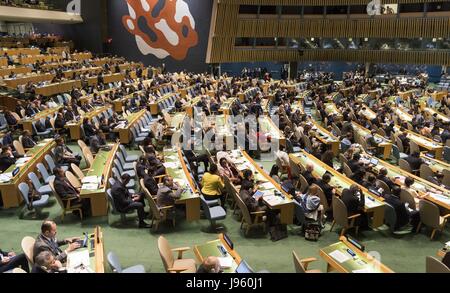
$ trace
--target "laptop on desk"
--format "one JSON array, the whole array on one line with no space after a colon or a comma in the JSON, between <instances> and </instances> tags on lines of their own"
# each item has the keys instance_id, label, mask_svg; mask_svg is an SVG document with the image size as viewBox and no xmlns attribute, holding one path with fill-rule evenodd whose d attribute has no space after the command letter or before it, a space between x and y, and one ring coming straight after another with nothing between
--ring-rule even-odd
<instances>
[{"instance_id":1,"label":"laptop on desk","mask_svg":"<svg viewBox=\"0 0 450 293\"><path fill-rule=\"evenodd\" d=\"M235 273L254 273L253 269L251 268L245 260L242 260L238 266L235 271Z\"/></svg>"}]
</instances>

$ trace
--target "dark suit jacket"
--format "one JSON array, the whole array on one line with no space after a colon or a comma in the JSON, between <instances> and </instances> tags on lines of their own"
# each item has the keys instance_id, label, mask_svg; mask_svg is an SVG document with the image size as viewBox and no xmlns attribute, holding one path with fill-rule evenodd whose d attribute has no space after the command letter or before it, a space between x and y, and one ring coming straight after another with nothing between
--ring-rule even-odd
<instances>
[{"instance_id":1,"label":"dark suit jacket","mask_svg":"<svg viewBox=\"0 0 450 293\"><path fill-rule=\"evenodd\" d=\"M144 180L144 184L146 188L147 188L152 195L157 195L158 191L158 186L156 181L153 177L148 175L149 174L145 174L143 178Z\"/></svg>"},{"instance_id":2,"label":"dark suit jacket","mask_svg":"<svg viewBox=\"0 0 450 293\"><path fill-rule=\"evenodd\" d=\"M54 185L56 193L63 199L66 199L77 196L77 194L78 194L76 190L65 177L61 177L57 176L58 177L55 177Z\"/></svg>"},{"instance_id":3,"label":"dark suit jacket","mask_svg":"<svg viewBox=\"0 0 450 293\"><path fill-rule=\"evenodd\" d=\"M1 154L0 157L0 171L3 172L8 169L11 165L15 164L15 158L12 158L6 155Z\"/></svg>"},{"instance_id":4,"label":"dark suit jacket","mask_svg":"<svg viewBox=\"0 0 450 293\"><path fill-rule=\"evenodd\" d=\"M348 165L352 172L354 173L358 171L361 167L361 164L357 161L352 159L348 161Z\"/></svg>"},{"instance_id":5,"label":"dark suit jacket","mask_svg":"<svg viewBox=\"0 0 450 293\"><path fill-rule=\"evenodd\" d=\"M62 251L59 247L60 246L67 244L65 241L60 241L56 242L56 243L48 239L41 234L37 237L35 244L34 243L33 256L35 257L40 253L44 251L48 251L53 254L56 259L62 262L66 261L67 257L66 253Z\"/></svg>"},{"instance_id":6,"label":"dark suit jacket","mask_svg":"<svg viewBox=\"0 0 450 293\"><path fill-rule=\"evenodd\" d=\"M76 114L72 111L69 112L68 110L64 115L64 119L67 121L71 121L75 120L76 116Z\"/></svg>"},{"instance_id":7,"label":"dark suit jacket","mask_svg":"<svg viewBox=\"0 0 450 293\"><path fill-rule=\"evenodd\" d=\"M94 127L90 124L83 124L83 129L85 133L86 138L87 137L90 137L96 134L96 131Z\"/></svg>"},{"instance_id":8,"label":"dark suit jacket","mask_svg":"<svg viewBox=\"0 0 450 293\"><path fill-rule=\"evenodd\" d=\"M312 175L312 173L308 171L304 171L301 175L305 178L309 185L311 185L317 182L316 178Z\"/></svg>"},{"instance_id":9,"label":"dark suit jacket","mask_svg":"<svg viewBox=\"0 0 450 293\"><path fill-rule=\"evenodd\" d=\"M242 200L247 207L250 213L253 212L255 212L261 210L262 208L259 201L256 201L252 194L247 190L241 190L239 195Z\"/></svg>"},{"instance_id":10,"label":"dark suit jacket","mask_svg":"<svg viewBox=\"0 0 450 293\"><path fill-rule=\"evenodd\" d=\"M343 191L342 196L342 200L346 206L347 208L348 215L350 216L361 212L364 207L365 203L365 200L364 195L362 192L360 198L354 196L350 190L347 189Z\"/></svg>"},{"instance_id":11,"label":"dark suit jacket","mask_svg":"<svg viewBox=\"0 0 450 293\"><path fill-rule=\"evenodd\" d=\"M127 207L131 204L133 203L133 201L131 197L131 195L128 190L121 182L117 181L116 182L112 187L111 192L111 194L113 198L115 207L116 207L117 211L122 212L124 212Z\"/></svg>"},{"instance_id":12,"label":"dark suit jacket","mask_svg":"<svg viewBox=\"0 0 450 293\"><path fill-rule=\"evenodd\" d=\"M64 119L60 118L56 118L55 121L55 128L61 129L64 128L64 127L66 123L66 121Z\"/></svg>"},{"instance_id":13,"label":"dark suit jacket","mask_svg":"<svg viewBox=\"0 0 450 293\"><path fill-rule=\"evenodd\" d=\"M321 179L317 181L317 185L323 190L324 194L327 199L327 200L330 204L332 200L333 192L332 194L333 187L331 186L327 183L323 182L323 180Z\"/></svg>"},{"instance_id":14,"label":"dark suit jacket","mask_svg":"<svg viewBox=\"0 0 450 293\"><path fill-rule=\"evenodd\" d=\"M378 174L377 179L386 183L391 190L392 190L395 185L395 183L390 179L386 176L379 175Z\"/></svg>"},{"instance_id":15,"label":"dark suit jacket","mask_svg":"<svg viewBox=\"0 0 450 293\"><path fill-rule=\"evenodd\" d=\"M398 197L391 195L387 195L385 198L386 203L390 204L394 209L396 213L396 225L395 229L401 228L409 222L409 216L406 209L405 205L400 200Z\"/></svg>"},{"instance_id":16,"label":"dark suit jacket","mask_svg":"<svg viewBox=\"0 0 450 293\"><path fill-rule=\"evenodd\" d=\"M32 138L28 136L23 136L22 139L22 143L25 149L26 148L32 148L36 145L36 141L35 143Z\"/></svg>"},{"instance_id":17,"label":"dark suit jacket","mask_svg":"<svg viewBox=\"0 0 450 293\"><path fill-rule=\"evenodd\" d=\"M405 160L408 162L412 170L419 170L420 168L421 164L423 164L423 160L419 157L408 156Z\"/></svg>"}]
</instances>

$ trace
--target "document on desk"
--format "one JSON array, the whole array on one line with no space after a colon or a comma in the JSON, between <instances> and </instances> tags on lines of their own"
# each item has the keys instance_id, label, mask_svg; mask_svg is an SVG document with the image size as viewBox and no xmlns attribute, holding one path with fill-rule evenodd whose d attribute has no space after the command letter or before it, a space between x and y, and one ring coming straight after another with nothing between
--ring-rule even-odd
<instances>
[{"instance_id":1,"label":"document on desk","mask_svg":"<svg viewBox=\"0 0 450 293\"><path fill-rule=\"evenodd\" d=\"M100 182L100 178L97 176L87 176L82 179L82 183L85 184L98 184Z\"/></svg>"},{"instance_id":2,"label":"document on desk","mask_svg":"<svg viewBox=\"0 0 450 293\"><path fill-rule=\"evenodd\" d=\"M373 271L369 268L364 268L362 269L354 270L351 272L356 273L373 273Z\"/></svg>"},{"instance_id":3,"label":"document on desk","mask_svg":"<svg viewBox=\"0 0 450 293\"><path fill-rule=\"evenodd\" d=\"M12 173L3 173L5 174L0 174L0 183L2 183L9 182L12 178Z\"/></svg>"},{"instance_id":4,"label":"document on desk","mask_svg":"<svg viewBox=\"0 0 450 293\"><path fill-rule=\"evenodd\" d=\"M68 270L74 269L82 264L85 266L89 266L90 264L89 250L85 249L83 250L75 251L68 253L67 258L67 266Z\"/></svg>"},{"instance_id":5,"label":"document on desk","mask_svg":"<svg viewBox=\"0 0 450 293\"><path fill-rule=\"evenodd\" d=\"M179 164L175 162L167 162L163 163L164 167L167 168L175 168L179 167Z\"/></svg>"},{"instance_id":6,"label":"document on desk","mask_svg":"<svg viewBox=\"0 0 450 293\"><path fill-rule=\"evenodd\" d=\"M88 184L83 184L82 186L82 190L97 190L99 188L99 184L97 183L93 184L95 183L86 183Z\"/></svg>"},{"instance_id":7,"label":"document on desk","mask_svg":"<svg viewBox=\"0 0 450 293\"><path fill-rule=\"evenodd\" d=\"M32 159L32 157L23 157L25 158L20 158L16 161L16 165L24 164Z\"/></svg>"},{"instance_id":8,"label":"document on desk","mask_svg":"<svg viewBox=\"0 0 450 293\"><path fill-rule=\"evenodd\" d=\"M228 268L232 267L233 259L234 258L228 257L218 257L219 263L221 268Z\"/></svg>"},{"instance_id":9,"label":"document on desk","mask_svg":"<svg viewBox=\"0 0 450 293\"><path fill-rule=\"evenodd\" d=\"M376 200L372 197L366 196L365 203L365 204L367 208L371 208L376 206L378 205Z\"/></svg>"},{"instance_id":10,"label":"document on desk","mask_svg":"<svg viewBox=\"0 0 450 293\"><path fill-rule=\"evenodd\" d=\"M351 259L352 258L348 255L338 250L336 250L328 254L331 256L331 257L340 263L342 263Z\"/></svg>"},{"instance_id":11,"label":"document on desk","mask_svg":"<svg viewBox=\"0 0 450 293\"><path fill-rule=\"evenodd\" d=\"M267 195L269 196L264 196L264 199L269 205L274 206L281 203L282 199L279 197L272 195Z\"/></svg>"},{"instance_id":12,"label":"document on desk","mask_svg":"<svg viewBox=\"0 0 450 293\"><path fill-rule=\"evenodd\" d=\"M260 189L263 190L273 189L274 186L273 185L271 182L266 182L264 183L259 185Z\"/></svg>"}]
</instances>

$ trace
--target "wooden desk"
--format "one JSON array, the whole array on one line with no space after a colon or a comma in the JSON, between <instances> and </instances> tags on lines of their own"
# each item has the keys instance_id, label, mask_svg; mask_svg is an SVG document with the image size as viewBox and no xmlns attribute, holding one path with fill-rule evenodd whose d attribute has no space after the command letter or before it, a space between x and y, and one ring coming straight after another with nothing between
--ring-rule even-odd
<instances>
[{"instance_id":1,"label":"wooden desk","mask_svg":"<svg viewBox=\"0 0 450 293\"><path fill-rule=\"evenodd\" d=\"M405 111L406 110L401 109L397 107L394 108L394 113L398 116L400 120L411 123L413 119L413 116Z\"/></svg>"},{"instance_id":2,"label":"wooden desk","mask_svg":"<svg viewBox=\"0 0 450 293\"><path fill-rule=\"evenodd\" d=\"M156 102L152 103L149 104L150 108L150 113L153 115L158 115L159 111L160 113L160 107L158 106L168 100L172 99L172 100L176 101L176 100L178 93L175 93L171 92L164 95L158 99L157 100Z\"/></svg>"},{"instance_id":3,"label":"wooden desk","mask_svg":"<svg viewBox=\"0 0 450 293\"><path fill-rule=\"evenodd\" d=\"M56 76L53 74L38 74L40 75L33 74L35 75L20 76L22 77L12 78L8 78L4 79L5 84L9 87L11 88L15 88L19 85L24 85L30 83L28 82L37 83L47 81L51 81Z\"/></svg>"},{"instance_id":4,"label":"wooden desk","mask_svg":"<svg viewBox=\"0 0 450 293\"><path fill-rule=\"evenodd\" d=\"M315 131L315 137L325 144L328 145L333 152L334 156L337 156L339 152L339 145L340 143L338 138L337 138L330 132L321 126L314 120L310 119L310 123L313 123L313 128L311 129Z\"/></svg>"},{"instance_id":5,"label":"wooden desk","mask_svg":"<svg viewBox=\"0 0 450 293\"><path fill-rule=\"evenodd\" d=\"M219 234L219 239L211 241L201 245L194 245L194 252L199 263L202 263L204 259L211 256L220 257L224 257L219 247L223 247L227 252L227 257L231 257L233 259L231 268L225 268L223 273L234 273L236 269L242 261L240 255L233 249L231 249L223 238L223 234Z\"/></svg>"},{"instance_id":6,"label":"wooden desk","mask_svg":"<svg viewBox=\"0 0 450 293\"><path fill-rule=\"evenodd\" d=\"M412 89L414 90L411 90L403 92L398 92L398 94L403 100L407 100L411 97L414 97L415 95L418 91L417 89Z\"/></svg>"},{"instance_id":7,"label":"wooden desk","mask_svg":"<svg viewBox=\"0 0 450 293\"><path fill-rule=\"evenodd\" d=\"M233 105L237 100L237 98L229 98L228 100L223 103L219 110L219 112L220 112L226 115L230 115L231 113L231 108Z\"/></svg>"},{"instance_id":8,"label":"wooden desk","mask_svg":"<svg viewBox=\"0 0 450 293\"><path fill-rule=\"evenodd\" d=\"M65 71L63 73L64 77L67 78L71 79L73 78L75 74L87 73L94 74L99 74L102 70L102 68L100 67L87 67L85 68L76 69Z\"/></svg>"},{"instance_id":9,"label":"wooden desk","mask_svg":"<svg viewBox=\"0 0 450 293\"><path fill-rule=\"evenodd\" d=\"M420 195L425 196L425 200L426 199L434 203L444 209L450 212L450 191L442 187L436 185L426 180L412 174L396 166L390 164L382 160L379 160L377 165L372 167L372 171L377 174L378 174L382 167L386 168L388 172L387 177L391 179L395 183L400 186L404 186L404 179L407 177L413 178L415 182L411 187L414 190ZM374 156L364 153L362 155L362 159L368 162ZM433 191L432 193L428 193L428 191Z\"/></svg>"},{"instance_id":10,"label":"wooden desk","mask_svg":"<svg viewBox=\"0 0 450 293\"><path fill-rule=\"evenodd\" d=\"M247 89L245 92L238 93L237 96L242 104L243 103L246 101L246 97L248 96L252 96L252 97L257 93L259 89L256 87L255 87Z\"/></svg>"},{"instance_id":11,"label":"wooden desk","mask_svg":"<svg viewBox=\"0 0 450 293\"><path fill-rule=\"evenodd\" d=\"M120 73L116 73L114 74L104 75L103 78L104 85L105 84L113 83L121 81L126 77ZM88 77L87 79L89 87L90 86L97 85L98 83L98 76L94 76L92 77Z\"/></svg>"},{"instance_id":12,"label":"wooden desk","mask_svg":"<svg viewBox=\"0 0 450 293\"><path fill-rule=\"evenodd\" d=\"M336 115L338 121L342 121L343 117L342 113L340 111L336 106L334 103L328 103L326 104L325 105L325 109L324 109L327 114L331 116L332 115ZM323 118L325 118L324 116Z\"/></svg>"},{"instance_id":13,"label":"wooden desk","mask_svg":"<svg viewBox=\"0 0 450 293\"><path fill-rule=\"evenodd\" d=\"M286 144L286 139L283 132L277 127L270 117L263 115L265 116L261 116L258 118L258 122L260 126L260 131L264 132L270 136L272 140L274 139L278 140L281 145L285 146Z\"/></svg>"},{"instance_id":14,"label":"wooden desk","mask_svg":"<svg viewBox=\"0 0 450 293\"><path fill-rule=\"evenodd\" d=\"M95 117L108 110L111 106L106 106L102 107L98 107L92 111L91 111L80 117L80 118L77 122L71 123L68 122L65 126L66 129L69 129L70 133L70 138L73 140L77 140L81 139L81 129L84 118L88 118L90 120Z\"/></svg>"},{"instance_id":15,"label":"wooden desk","mask_svg":"<svg viewBox=\"0 0 450 293\"><path fill-rule=\"evenodd\" d=\"M45 96L51 96L56 95L62 93L70 92L73 88L81 88L81 80L72 80L68 81L65 81L58 83L47 85L40 87L36 88L36 94L39 94Z\"/></svg>"},{"instance_id":16,"label":"wooden desk","mask_svg":"<svg viewBox=\"0 0 450 293\"><path fill-rule=\"evenodd\" d=\"M194 109L198 103L199 102L201 101L201 96L199 96L194 98L193 98L188 101L184 106L184 109L189 118L193 118L194 116Z\"/></svg>"},{"instance_id":17,"label":"wooden desk","mask_svg":"<svg viewBox=\"0 0 450 293\"><path fill-rule=\"evenodd\" d=\"M324 248L319 251L320 256L327 262L327 272L335 270L341 273L356 273L360 272L377 273L394 273L392 270L371 256L367 253L363 252L349 242L347 240L345 237L340 237L340 242L336 243ZM332 257L336 252L341 254L348 259L342 263L339 261ZM347 250L348 249L352 250L356 255L355 257L352 257Z\"/></svg>"},{"instance_id":18,"label":"wooden desk","mask_svg":"<svg viewBox=\"0 0 450 293\"><path fill-rule=\"evenodd\" d=\"M103 181L96 190L81 190L80 198L84 199L86 198L90 200L91 209L91 213L93 217L104 216L108 216L108 202L106 192L109 177L110 177L115 156L119 146L118 144L113 144L115 145L110 145L112 150L108 151L100 150L95 157L94 161L91 167L85 177L92 176L103 177Z\"/></svg>"},{"instance_id":19,"label":"wooden desk","mask_svg":"<svg viewBox=\"0 0 450 293\"><path fill-rule=\"evenodd\" d=\"M33 56L28 56L20 57L18 61L21 64L33 64L37 62L38 61L50 62L59 61L62 59L62 56L58 55L35 55Z\"/></svg>"},{"instance_id":20,"label":"wooden desk","mask_svg":"<svg viewBox=\"0 0 450 293\"><path fill-rule=\"evenodd\" d=\"M88 52L90 53L80 53L72 54L70 55L72 59L79 61L88 60L92 58L92 53Z\"/></svg>"},{"instance_id":21,"label":"wooden desk","mask_svg":"<svg viewBox=\"0 0 450 293\"><path fill-rule=\"evenodd\" d=\"M19 192L18 187L20 183L24 182L28 182L28 173L34 171L37 164L43 162L46 154L50 153L52 148L56 146L53 139L46 139L41 142L31 149L26 153L27 157L31 157L31 159L22 166L21 165L19 173L8 182L0 183L0 190L3 202L4 208L9 208L18 207L22 201L22 197ZM14 164L7 169L4 174L8 173L12 173L18 166Z\"/></svg>"},{"instance_id":22,"label":"wooden desk","mask_svg":"<svg viewBox=\"0 0 450 293\"><path fill-rule=\"evenodd\" d=\"M407 138L413 141L421 147L425 149L432 154L433 154L436 159L441 160L443 156L443 148L444 148L443 144L435 142L433 140L416 133L408 130L406 130L407 134ZM400 134L400 128L398 125L394 126L394 130L396 134Z\"/></svg>"},{"instance_id":23,"label":"wooden desk","mask_svg":"<svg viewBox=\"0 0 450 293\"><path fill-rule=\"evenodd\" d=\"M349 189L353 185L358 185L361 189L365 197L365 204L364 211L368 214L372 214L372 228L378 228L384 224L384 199L377 196L369 191L364 187L358 184L344 175L338 172L315 157L303 151L299 153L289 155L291 162L297 165L302 165L305 169L308 163L313 164L314 166L313 176L320 180L327 171L332 174L330 183L329 184L336 189L337 195L341 196L344 189Z\"/></svg>"},{"instance_id":24,"label":"wooden desk","mask_svg":"<svg viewBox=\"0 0 450 293\"><path fill-rule=\"evenodd\" d=\"M192 93L196 94L194 93L195 87L196 86L191 86L183 89L179 89L179 92L182 98L185 99L189 93L192 97Z\"/></svg>"},{"instance_id":25,"label":"wooden desk","mask_svg":"<svg viewBox=\"0 0 450 293\"><path fill-rule=\"evenodd\" d=\"M376 134L375 138L378 143L378 148L379 148L383 149L383 158L387 160L388 158L389 160L392 149L392 142L389 140L378 134ZM358 124L354 122L352 122L353 130L360 135L363 140L367 135L371 134L371 131Z\"/></svg>"},{"instance_id":26,"label":"wooden desk","mask_svg":"<svg viewBox=\"0 0 450 293\"><path fill-rule=\"evenodd\" d=\"M366 105L367 104L362 104L362 107L364 107L367 109L364 111L362 111L362 115L368 120L371 121L375 119L376 119L377 115L374 111L370 109L371 108Z\"/></svg>"},{"instance_id":27,"label":"wooden desk","mask_svg":"<svg viewBox=\"0 0 450 293\"><path fill-rule=\"evenodd\" d=\"M425 162L431 169L434 172L438 174L443 174L443 171L446 170L450 170L450 164L444 161L431 158L427 156L423 153L421 153L421 157Z\"/></svg>"},{"instance_id":28,"label":"wooden desk","mask_svg":"<svg viewBox=\"0 0 450 293\"><path fill-rule=\"evenodd\" d=\"M271 210L280 210L280 220L282 224L292 224L294 216L294 204L291 196L282 190L281 186L270 177L267 172L262 169L244 150L234 150L229 153L238 170L242 171L249 168L253 172L255 180L258 182L258 189L264 193L263 201ZM274 196L276 192L284 197Z\"/></svg>"},{"instance_id":29,"label":"wooden desk","mask_svg":"<svg viewBox=\"0 0 450 293\"><path fill-rule=\"evenodd\" d=\"M6 53L10 56L14 56L22 54L23 55L39 55L41 52L39 48L17 48L11 49L13 48L10 48L6 49L2 49L0 52L1 56L2 56Z\"/></svg>"},{"instance_id":30,"label":"wooden desk","mask_svg":"<svg viewBox=\"0 0 450 293\"><path fill-rule=\"evenodd\" d=\"M78 264L71 264L70 259L71 261L71 254L88 253L90 262L89 263L89 267L93 272L98 273L105 273L104 261L105 257L104 251L103 234L101 230L101 227L97 226L92 234L89 234L88 244L87 242L88 247L78 249L67 254L68 258L67 265L68 273L72 273L73 266ZM84 235L79 238L84 239Z\"/></svg>"},{"instance_id":31,"label":"wooden desk","mask_svg":"<svg viewBox=\"0 0 450 293\"><path fill-rule=\"evenodd\" d=\"M55 114L63 107L61 106L57 106L59 107L47 109L40 112L36 114L36 115L29 119L23 119L19 121L19 124L22 124L24 129L30 131L31 133L35 132L33 130L33 125L32 127L33 122L37 122L38 121L42 118L45 118L51 116L55 116Z\"/></svg>"},{"instance_id":32,"label":"wooden desk","mask_svg":"<svg viewBox=\"0 0 450 293\"><path fill-rule=\"evenodd\" d=\"M12 66L14 67L10 67L2 68L0 70L0 77L8 76L12 73L17 74L27 74L32 72L32 70L30 67L24 66Z\"/></svg>"},{"instance_id":33,"label":"wooden desk","mask_svg":"<svg viewBox=\"0 0 450 293\"><path fill-rule=\"evenodd\" d=\"M449 119L448 115L441 113L431 108L427 107L423 110L428 113L429 113L430 116L433 116L435 113L437 116L437 118L438 120L442 120L444 122L450 122L450 117Z\"/></svg>"},{"instance_id":34,"label":"wooden desk","mask_svg":"<svg viewBox=\"0 0 450 293\"><path fill-rule=\"evenodd\" d=\"M174 178L174 181L178 183L180 187L187 187L187 189L176 202L176 204L184 204L186 207L186 221L196 221L200 219L200 198L199 191L196 187L192 177L188 170L183 158L180 148L176 147L175 149L170 149L166 148L164 151L164 158L165 162L171 164L173 167L166 167L166 170L169 175Z\"/></svg>"},{"instance_id":35,"label":"wooden desk","mask_svg":"<svg viewBox=\"0 0 450 293\"><path fill-rule=\"evenodd\" d=\"M445 92L435 92L431 94L432 97L435 101L440 102L447 96L447 93Z\"/></svg>"},{"instance_id":36,"label":"wooden desk","mask_svg":"<svg viewBox=\"0 0 450 293\"><path fill-rule=\"evenodd\" d=\"M121 143L123 144L127 144L131 143L132 140L131 129L135 124L139 120L143 117L146 112L146 110L142 110L140 111L132 114L126 117L128 124L123 128L115 128L114 131L119 133L119 138Z\"/></svg>"}]
</instances>

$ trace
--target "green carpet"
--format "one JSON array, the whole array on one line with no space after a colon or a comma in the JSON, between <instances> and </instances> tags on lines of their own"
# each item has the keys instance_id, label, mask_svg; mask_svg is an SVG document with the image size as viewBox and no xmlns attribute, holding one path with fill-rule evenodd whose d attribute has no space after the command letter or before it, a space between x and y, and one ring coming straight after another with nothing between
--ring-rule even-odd
<instances>
[{"instance_id":1,"label":"green carpet","mask_svg":"<svg viewBox=\"0 0 450 293\"><path fill-rule=\"evenodd\" d=\"M208 241L216 239L217 235L201 232L201 229L210 225L207 220L190 223L181 218L177 218L177 226L173 229L170 223L162 224L158 233L152 233L147 229L138 229L132 215L127 216L131 220L124 226L120 226L120 217L112 214L107 218L88 218L81 223L77 218L68 214L62 224L59 219L60 209L56 201L52 200L51 205L42 211L49 213L48 218L55 219L58 225L58 235L60 239L73 236L81 236L83 232L92 232L96 225L100 225L103 230L105 246L105 252L114 251L118 256L124 268L137 264L143 264L148 272L165 272L157 248L157 238L161 235L165 236L173 248L184 246L188 246L192 248L197 244L202 244ZM235 244L235 248L240 255L244 259L256 270L266 269L272 272L282 272L291 273L295 272L292 259L292 249L302 258L309 257L315 257L319 260L311 265L312 269L326 270L326 264L319 255L319 249L338 241L339 235L339 227L329 232L330 225L328 224L318 242L310 242L295 234L297 227L293 226L288 227L290 237L273 243L267 235L255 229L249 238L245 238L239 227L240 223L232 214L232 210L228 209L227 219L221 222L226 226L228 234ZM411 233L400 236L392 236L386 227L380 231L363 231L358 238L366 247L366 251L376 251L380 253L382 262L396 272L425 272L425 256L430 255L435 256L438 250L450 239L450 235L448 227L443 234L438 233L434 241L430 241L431 230L424 228L420 234ZM21 251L20 242L24 236L38 236L41 220L19 220L18 215L21 208L16 209L0 210L0 248L7 250L13 249L17 252ZM269 170L271 163L261 162L265 169ZM195 258L192 249L185 257ZM80 150L75 146L71 146L76 152ZM110 270L106 262L106 271Z\"/></svg>"}]
</instances>

